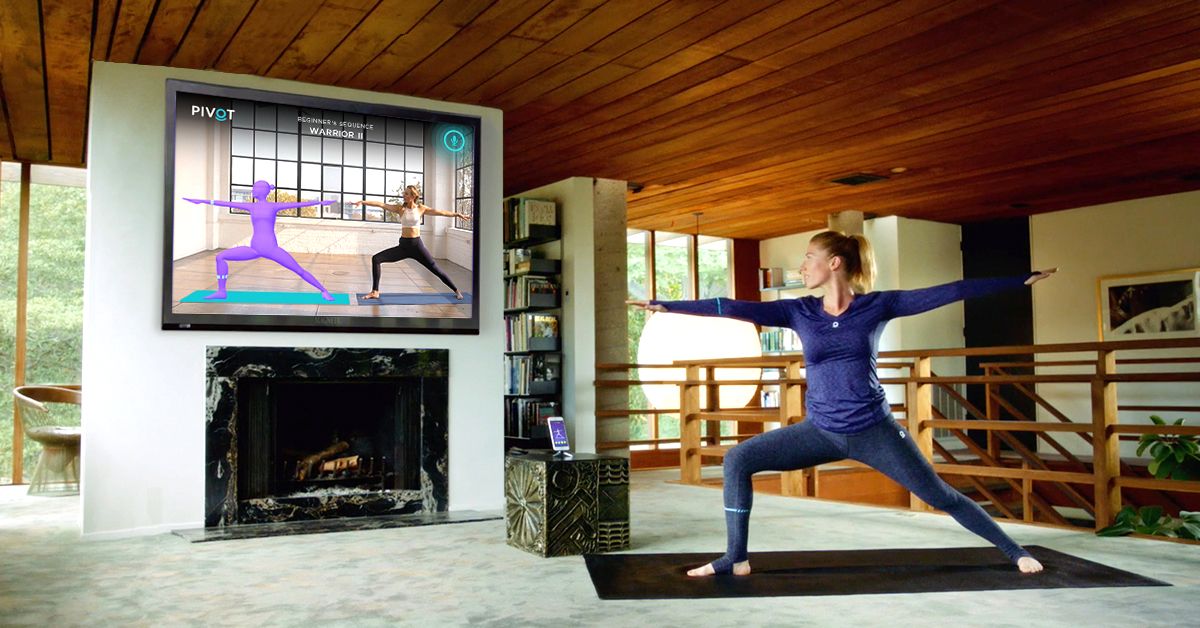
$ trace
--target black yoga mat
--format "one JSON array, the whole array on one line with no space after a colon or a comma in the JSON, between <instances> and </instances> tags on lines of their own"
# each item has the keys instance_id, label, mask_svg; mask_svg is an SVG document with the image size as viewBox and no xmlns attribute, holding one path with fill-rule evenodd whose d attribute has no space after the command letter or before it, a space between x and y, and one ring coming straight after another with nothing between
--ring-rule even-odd
<instances>
[{"instance_id":1,"label":"black yoga mat","mask_svg":"<svg viewBox=\"0 0 1200 628\"><path fill-rule=\"evenodd\" d=\"M687 577L686 571L719 557L713 554L587 554L584 559L600 599L653 599L840 595L1029 589L1155 586L1172 585L1038 546L1027 546L1027 550L1045 566L1043 573L1023 574L993 547L838 551L757 552L749 554L753 573L748 576Z\"/></svg>"}]
</instances>

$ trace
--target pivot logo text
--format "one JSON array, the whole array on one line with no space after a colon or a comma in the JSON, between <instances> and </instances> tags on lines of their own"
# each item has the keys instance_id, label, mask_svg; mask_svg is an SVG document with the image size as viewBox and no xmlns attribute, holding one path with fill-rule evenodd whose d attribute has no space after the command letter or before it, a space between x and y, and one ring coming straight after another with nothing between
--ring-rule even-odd
<instances>
[{"instance_id":1,"label":"pivot logo text","mask_svg":"<svg viewBox=\"0 0 1200 628\"><path fill-rule=\"evenodd\" d=\"M193 105L191 108L191 115L215 119L217 121L222 122L233 119L235 109L216 108Z\"/></svg>"}]
</instances>

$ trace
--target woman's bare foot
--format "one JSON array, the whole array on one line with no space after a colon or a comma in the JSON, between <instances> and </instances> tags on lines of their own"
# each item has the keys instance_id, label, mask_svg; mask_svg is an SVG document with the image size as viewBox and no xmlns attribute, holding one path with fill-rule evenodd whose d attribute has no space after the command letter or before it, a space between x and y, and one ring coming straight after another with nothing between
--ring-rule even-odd
<instances>
[{"instance_id":1,"label":"woman's bare foot","mask_svg":"<svg viewBox=\"0 0 1200 628\"><path fill-rule=\"evenodd\" d=\"M1043 570L1042 564L1034 558L1028 556L1019 558L1017 565L1019 569L1022 573L1037 573Z\"/></svg>"},{"instance_id":2,"label":"woman's bare foot","mask_svg":"<svg viewBox=\"0 0 1200 628\"><path fill-rule=\"evenodd\" d=\"M456 299L460 301L464 299L464 296L461 290L456 290L455 295L456 293Z\"/></svg>"},{"instance_id":3,"label":"woman's bare foot","mask_svg":"<svg viewBox=\"0 0 1200 628\"><path fill-rule=\"evenodd\" d=\"M691 577L702 577L715 575L715 571L711 563L689 570L686 574ZM732 575L743 576L751 574L751 568L748 560L732 564Z\"/></svg>"},{"instance_id":4,"label":"woman's bare foot","mask_svg":"<svg viewBox=\"0 0 1200 628\"><path fill-rule=\"evenodd\" d=\"M380 299L380 294L378 290L373 290L361 298L366 299Z\"/></svg>"}]
</instances>

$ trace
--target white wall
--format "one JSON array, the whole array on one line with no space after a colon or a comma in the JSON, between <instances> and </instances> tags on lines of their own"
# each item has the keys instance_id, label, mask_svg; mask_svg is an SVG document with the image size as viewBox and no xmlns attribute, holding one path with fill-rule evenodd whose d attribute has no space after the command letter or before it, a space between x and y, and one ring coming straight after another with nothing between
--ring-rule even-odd
<instances>
[{"instance_id":1,"label":"white wall","mask_svg":"<svg viewBox=\"0 0 1200 628\"><path fill-rule=\"evenodd\" d=\"M500 207L502 178L502 112L492 109L242 75L124 64L94 63L92 79L89 130L89 200L86 241L83 348L83 380L88 396L83 411L82 507L83 533L90 537L121 536L203 525L204 491L205 349L206 345L443 348L450 349L449 486L451 509L499 509L502 504L502 285L500 264L485 264L480 270L480 335L221 332L160 331L163 218L163 145L165 80L169 78L448 111L482 118L481 208ZM499 211L480 214L482 260L500 260L501 243Z\"/></svg>"},{"instance_id":2,"label":"white wall","mask_svg":"<svg viewBox=\"0 0 1200 628\"><path fill-rule=\"evenodd\" d=\"M1098 279L1103 276L1200 267L1200 192L1188 192L1036 215L1030 218L1032 268L1060 267L1056 276L1034 285L1034 340L1039 344L1100 341L1097 312ZM1200 391L1194 383L1172 384L1123 383L1117 387L1120 404L1200 405ZM1089 421L1092 413L1087 385L1040 384L1037 391L1075 421ZM1161 357L1196 355L1197 351L1158 351L1118 352L1117 358ZM1120 412L1119 421L1133 424L1148 423L1149 412ZM1075 353L1041 357L1045 360L1095 359L1095 354ZM1171 411L1164 418L1185 418L1191 426L1200 423L1199 414ZM1153 366L1155 371L1195 371L1195 364ZM1075 451L1091 451L1078 439L1061 439ZM1081 371L1058 367L1041 367L1037 372L1045 374ZM1118 371L1130 373L1147 370L1137 366L1121 366ZM1129 455L1136 446L1126 442L1122 453ZM1039 419L1052 419L1039 407Z\"/></svg>"}]
</instances>

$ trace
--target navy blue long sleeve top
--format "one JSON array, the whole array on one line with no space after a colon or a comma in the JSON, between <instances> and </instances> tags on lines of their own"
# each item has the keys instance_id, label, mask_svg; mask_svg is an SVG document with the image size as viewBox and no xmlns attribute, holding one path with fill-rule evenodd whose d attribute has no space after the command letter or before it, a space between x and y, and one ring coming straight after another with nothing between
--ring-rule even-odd
<instances>
[{"instance_id":1,"label":"navy blue long sleeve top","mask_svg":"<svg viewBox=\"0 0 1200 628\"><path fill-rule=\"evenodd\" d=\"M877 374L879 340L886 323L894 318L919 314L956 301L1018 288L1035 272L1016 277L963 280L921 289L872 292L856 296L842 314L836 316L825 312L821 297L811 296L767 302L742 301L723 298L688 301L650 301L671 312L697 315L729 317L765 326L784 327L794 330L801 339L808 384L805 401L807 420L828 431L843 434L859 433L890 417L890 408Z\"/></svg>"}]
</instances>

